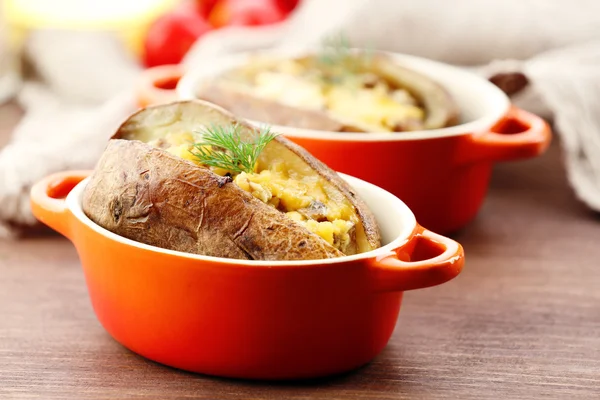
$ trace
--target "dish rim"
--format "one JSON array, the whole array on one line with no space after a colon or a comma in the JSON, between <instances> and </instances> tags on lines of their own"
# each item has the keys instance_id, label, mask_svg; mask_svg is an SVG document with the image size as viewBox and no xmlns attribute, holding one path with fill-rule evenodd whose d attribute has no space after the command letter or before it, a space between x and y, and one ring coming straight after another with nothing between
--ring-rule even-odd
<instances>
[{"instance_id":1,"label":"dish rim","mask_svg":"<svg viewBox=\"0 0 600 400\"><path fill-rule=\"evenodd\" d=\"M335 132L331 131L299 128L270 124L272 130L294 138L328 141L363 142L390 142L412 140L423 140L466 135L474 133L487 131L507 114L511 106L509 97L492 83L472 72L441 62L421 57L401 53L385 51L376 51L376 53L385 55L412 69L433 79L441 85L445 86L431 72L427 73L422 70L438 70L445 74L449 74L460 80L468 82L470 86L479 86L480 91L486 92L485 100L493 104L494 110L474 120L443 128L398 133L382 132L360 133ZM314 46L284 49L272 49L254 50L217 57L213 62L187 69L179 81L175 89L179 100L187 100L196 99L195 90L204 77L210 77L217 73L239 65L248 59L257 55L278 58L284 58L312 54L315 50ZM264 126L264 122L245 119L254 126Z\"/></svg>"},{"instance_id":2,"label":"dish rim","mask_svg":"<svg viewBox=\"0 0 600 400\"><path fill-rule=\"evenodd\" d=\"M90 177L85 178L75 186L66 197L65 201L67 210L76 220L95 232L113 241L140 249L194 261L227 264L231 266L264 267L270 268L275 267L299 267L331 265L384 258L394 254L396 249L400 248L414 236L418 225L414 214L403 201L389 192L373 184L346 174L337 172L340 177L348 182L360 194L364 191L374 191L388 200L391 207L398 207L401 215L400 221L395 221L402 224L400 234L387 244L368 252L347 256L326 259L285 261L243 260L195 254L167 249L142 243L122 236L112 232L95 223L84 213L82 205L82 196Z\"/></svg>"}]
</instances>

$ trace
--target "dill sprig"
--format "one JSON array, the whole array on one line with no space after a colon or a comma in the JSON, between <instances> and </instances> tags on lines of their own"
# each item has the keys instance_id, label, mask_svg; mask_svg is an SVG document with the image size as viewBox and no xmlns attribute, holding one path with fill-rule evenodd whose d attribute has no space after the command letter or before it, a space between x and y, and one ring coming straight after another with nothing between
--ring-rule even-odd
<instances>
[{"instance_id":1,"label":"dill sprig","mask_svg":"<svg viewBox=\"0 0 600 400\"><path fill-rule=\"evenodd\" d=\"M236 173L244 172L249 173L253 173L260 154L268 143L279 135L271 132L270 127L266 126L261 129L255 141L251 142L246 142L241 139L240 131L242 127L237 123L234 124L225 126L213 125L209 127L205 127L199 132L202 136L202 141L193 144L191 153L203 164L209 166L223 169Z\"/></svg>"},{"instance_id":2,"label":"dill sprig","mask_svg":"<svg viewBox=\"0 0 600 400\"><path fill-rule=\"evenodd\" d=\"M320 63L330 66L338 66L346 63L351 55L350 44L348 39L342 32L338 35L333 35L324 37L321 43L321 47L317 58Z\"/></svg>"},{"instance_id":3,"label":"dill sprig","mask_svg":"<svg viewBox=\"0 0 600 400\"><path fill-rule=\"evenodd\" d=\"M342 33L337 34L324 37L321 42L321 46L316 55L316 62L323 70L323 79L335 83L340 83L350 76L361 71L361 66L366 65L372 58L372 51L369 47L365 51L353 52L352 47L348 38Z\"/></svg>"}]
</instances>

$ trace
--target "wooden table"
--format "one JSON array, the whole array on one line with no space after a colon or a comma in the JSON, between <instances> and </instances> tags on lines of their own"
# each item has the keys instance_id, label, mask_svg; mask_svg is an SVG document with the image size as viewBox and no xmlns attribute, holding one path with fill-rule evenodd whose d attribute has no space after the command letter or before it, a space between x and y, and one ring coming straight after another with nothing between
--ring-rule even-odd
<instances>
[{"instance_id":1,"label":"wooden table","mask_svg":"<svg viewBox=\"0 0 600 400\"><path fill-rule=\"evenodd\" d=\"M55 236L28 238L19 242L0 242L0 398L85 399L113 398L208 399L316 398L321 399L355 398L376 399L600 399L600 217L577 202L567 183L557 142L539 159L502 165L496 167L489 196L478 218L455 237L464 245L468 261L462 274L452 282L436 287L407 293L395 333L385 351L368 366L339 378L303 383L257 383L213 378L182 372L150 362L126 350L108 336L96 320L91 308L76 252L68 240ZM0 131L15 123L16 110L0 108Z\"/></svg>"}]
</instances>

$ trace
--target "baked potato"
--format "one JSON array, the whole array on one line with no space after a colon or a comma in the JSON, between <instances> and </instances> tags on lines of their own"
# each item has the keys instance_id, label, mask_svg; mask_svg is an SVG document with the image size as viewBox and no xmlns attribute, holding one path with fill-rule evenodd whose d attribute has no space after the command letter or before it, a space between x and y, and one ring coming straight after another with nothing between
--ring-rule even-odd
<instances>
[{"instance_id":1,"label":"baked potato","mask_svg":"<svg viewBox=\"0 0 600 400\"><path fill-rule=\"evenodd\" d=\"M204 101L192 100L152 106L138 111L128 118L111 138L84 191L82 207L86 215L97 224L119 235L144 243L173 250L219 257L256 260L298 260L332 258L369 251L381 246L379 228L372 213L351 187L333 171L302 148L281 136L264 134L264 130L253 127L222 108ZM254 155L246 169L241 169L242 159L227 158L232 163L224 166L221 159L235 153L240 149L249 149ZM208 143L209 134L224 140L238 140L229 151L230 142ZM260 151L247 147L262 143Z\"/></svg>"},{"instance_id":2,"label":"baked potato","mask_svg":"<svg viewBox=\"0 0 600 400\"><path fill-rule=\"evenodd\" d=\"M317 53L301 57L281 59L258 56L251 58L247 63L224 72L213 79L203 82L197 89L197 97L219 105L239 116L251 120L284 126L327 131L354 132L400 132L441 128L458 123L458 109L452 98L444 88L427 76L402 66L385 54L379 53L369 54L360 52L327 55Z\"/></svg>"}]
</instances>

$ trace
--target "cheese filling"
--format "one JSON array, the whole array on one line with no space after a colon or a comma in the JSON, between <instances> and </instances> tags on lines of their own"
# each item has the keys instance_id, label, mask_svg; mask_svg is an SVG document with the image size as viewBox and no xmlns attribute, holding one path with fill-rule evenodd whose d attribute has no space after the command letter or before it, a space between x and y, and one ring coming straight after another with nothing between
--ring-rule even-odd
<instances>
[{"instance_id":1,"label":"cheese filling","mask_svg":"<svg viewBox=\"0 0 600 400\"><path fill-rule=\"evenodd\" d=\"M267 165L258 165L253 173L242 172L233 176L233 182L239 187L264 203L286 214L287 217L321 237L331 245L346 254L354 254L359 251L356 247L356 227L358 219L353 206L347 199L340 199L340 195L335 196L324 182L323 178L316 174L301 176L287 166L285 160L277 160ZM200 139L191 133L166 134L163 138L148 142L150 146L158 147L176 156L201 165L192 152L192 145ZM216 174L223 176L231 172L220 168L208 167Z\"/></svg>"},{"instance_id":2,"label":"cheese filling","mask_svg":"<svg viewBox=\"0 0 600 400\"><path fill-rule=\"evenodd\" d=\"M424 109L418 105L418 101L406 90L393 87L385 80L372 73L364 72L348 73L324 72L296 60L287 60L277 64L262 64L258 67L250 68L246 71L240 71L238 77L231 73L228 77L238 85L238 89L260 98L271 100L293 107L325 111L337 119L353 124L367 131L382 132L395 132L421 129L426 117Z\"/></svg>"},{"instance_id":3,"label":"cheese filling","mask_svg":"<svg viewBox=\"0 0 600 400\"><path fill-rule=\"evenodd\" d=\"M270 169L250 174L243 172L235 177L234 181L238 186L266 204L270 205L285 213L287 217L302 225L325 240L331 245L343 251L349 246L353 240L355 222L353 208L348 204L341 204L331 201L317 178L309 179L294 179L289 177L284 165L276 164Z\"/></svg>"}]
</instances>

